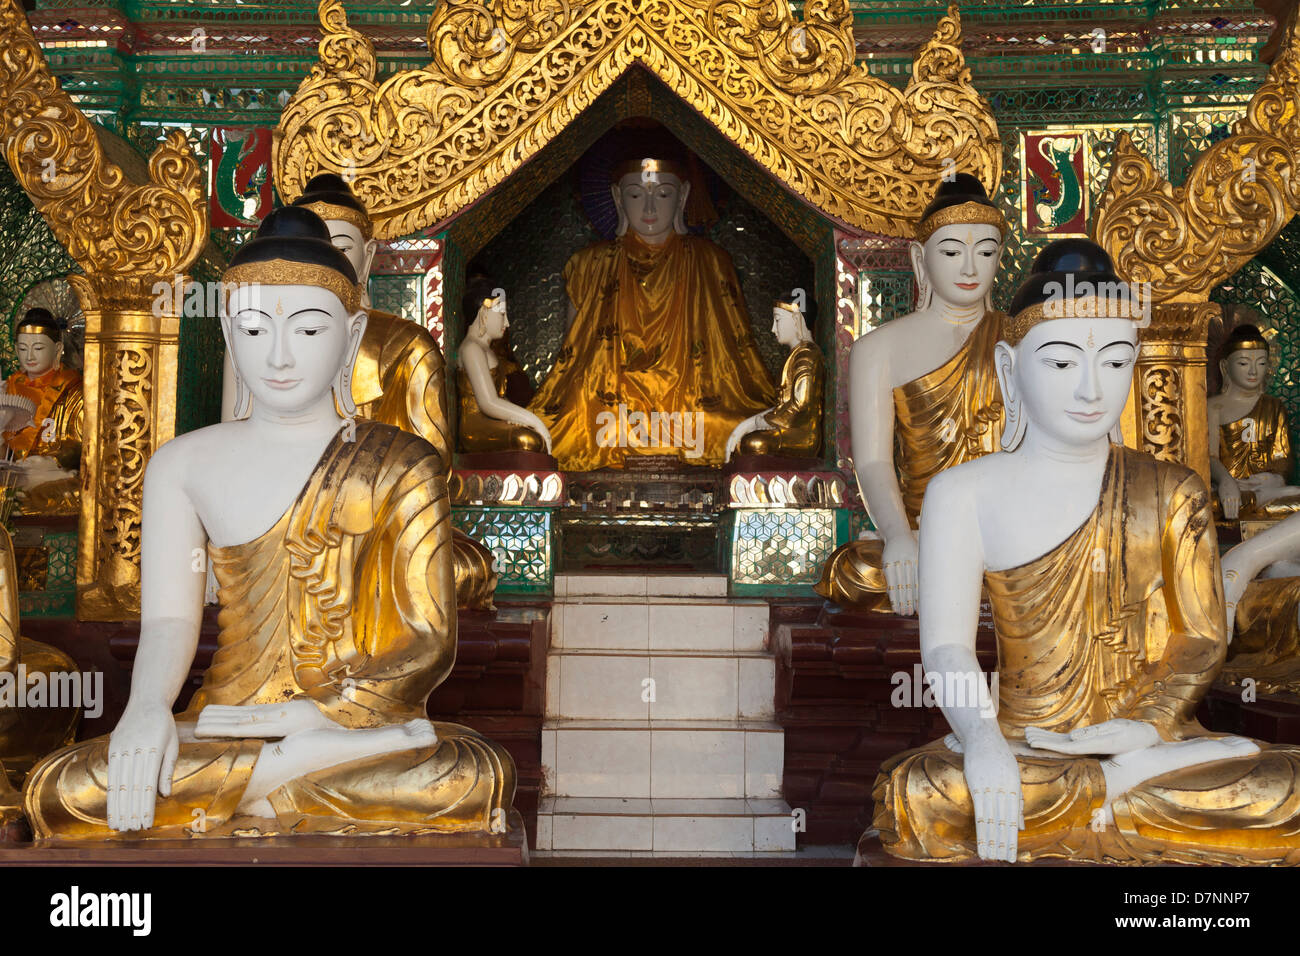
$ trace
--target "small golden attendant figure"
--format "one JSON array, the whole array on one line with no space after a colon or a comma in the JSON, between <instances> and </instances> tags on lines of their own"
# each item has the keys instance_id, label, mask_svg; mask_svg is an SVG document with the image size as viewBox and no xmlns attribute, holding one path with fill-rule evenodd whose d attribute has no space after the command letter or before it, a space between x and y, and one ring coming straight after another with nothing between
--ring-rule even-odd
<instances>
[{"instance_id":1,"label":"small golden attendant figure","mask_svg":"<svg viewBox=\"0 0 1300 956\"><path fill-rule=\"evenodd\" d=\"M728 440L726 456L756 456L790 458L816 458L821 450L825 365L821 352L813 341L802 310L794 300L776 302L773 311L773 333L779 343L791 349L783 368L778 403L773 407L748 419L736 426Z\"/></svg>"},{"instance_id":2,"label":"small golden attendant figure","mask_svg":"<svg viewBox=\"0 0 1300 956\"><path fill-rule=\"evenodd\" d=\"M1224 517L1231 521L1241 517L1280 517L1300 510L1300 488L1287 485L1293 466L1286 410L1279 399L1265 393L1269 369L1269 347L1260 330L1251 324L1235 327L1223 345L1219 365L1224 385L1218 395L1209 398L1208 411L1210 468Z\"/></svg>"},{"instance_id":3,"label":"small golden attendant figure","mask_svg":"<svg viewBox=\"0 0 1300 956\"><path fill-rule=\"evenodd\" d=\"M466 727L427 720L426 699L453 669L457 631L447 473L436 448L421 437L381 423L351 420L351 377L367 321L353 267L315 213L294 205L274 211L233 257L222 283L235 286L223 308L222 323L238 389L254 396L248 417L189 432L161 446L147 465L143 503L141 629L128 704L112 735L78 743L47 758L34 769L24 791L25 810L36 837L99 840L128 834L153 838L320 833L340 835L504 831L515 789L515 766L507 751ZM221 588L217 650L186 712L174 717L172 707L191 667L200 631L206 575L191 563L194 552L208 555Z\"/></svg>"}]
</instances>

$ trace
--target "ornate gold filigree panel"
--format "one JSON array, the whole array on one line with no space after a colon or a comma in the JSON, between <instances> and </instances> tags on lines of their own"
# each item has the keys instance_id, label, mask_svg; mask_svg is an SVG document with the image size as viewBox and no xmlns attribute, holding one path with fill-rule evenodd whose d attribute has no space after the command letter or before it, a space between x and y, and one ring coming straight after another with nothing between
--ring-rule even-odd
<instances>
[{"instance_id":1,"label":"ornate gold filigree panel","mask_svg":"<svg viewBox=\"0 0 1300 956\"><path fill-rule=\"evenodd\" d=\"M1122 424L1126 444L1151 454L1162 460L1184 463L1196 470L1208 484L1209 474L1206 386L1206 341L1211 320L1222 308L1216 303L1161 303L1154 306L1150 326L1139 330L1140 350L1134 373L1133 393Z\"/></svg>"},{"instance_id":2,"label":"ornate gold filigree panel","mask_svg":"<svg viewBox=\"0 0 1300 956\"><path fill-rule=\"evenodd\" d=\"M1001 151L992 110L974 88L960 49L960 21L954 5L915 56L911 81L901 92L853 62L852 13L846 0L810 0L796 21L786 0L598 0L588 4L557 0L445 0L435 8L428 30L431 64L379 81L372 43L348 25L341 0L322 0L319 61L285 109L275 135L273 168L281 198L290 202L317 171L345 174L374 217L379 236L392 239L452 219L522 167L629 68L644 67L783 185L830 218L854 230L908 236L944 172L970 171L992 191L1000 177Z\"/></svg>"},{"instance_id":3,"label":"ornate gold filigree panel","mask_svg":"<svg viewBox=\"0 0 1300 956\"><path fill-rule=\"evenodd\" d=\"M24 15L15 0L0 0L0 118L5 158L60 242L86 273L70 277L87 319L85 351L85 434L78 564L78 618L119 621L139 614L139 540L144 465L154 450L174 434L178 318L157 314L154 286L161 281L170 287L198 257L207 239L207 213L199 166L182 132L172 131L149 159L150 182L134 184L105 156L94 128L52 76Z\"/></svg>"},{"instance_id":4,"label":"ornate gold filigree panel","mask_svg":"<svg viewBox=\"0 0 1300 956\"><path fill-rule=\"evenodd\" d=\"M1300 208L1300 39L1294 7L1282 51L1230 136L1214 144L1199 157L1183 185L1175 189L1125 135L1119 143L1094 226L1095 238L1110 254L1124 279L1151 283L1155 302L1203 302L1212 290L1268 244Z\"/></svg>"}]
</instances>

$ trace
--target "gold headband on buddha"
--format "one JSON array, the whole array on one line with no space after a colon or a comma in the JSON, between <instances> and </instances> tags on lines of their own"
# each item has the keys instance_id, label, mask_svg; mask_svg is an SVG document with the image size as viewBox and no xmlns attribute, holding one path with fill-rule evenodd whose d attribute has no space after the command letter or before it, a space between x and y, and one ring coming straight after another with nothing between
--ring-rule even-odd
<instances>
[{"instance_id":1,"label":"gold headband on buddha","mask_svg":"<svg viewBox=\"0 0 1300 956\"><path fill-rule=\"evenodd\" d=\"M944 226L956 224L984 224L996 226L1004 238L1007 232L1007 223L1001 211L994 207L973 200L945 207L925 218L917 225L916 238L918 242L925 243L933 233Z\"/></svg>"},{"instance_id":2,"label":"gold headband on buddha","mask_svg":"<svg viewBox=\"0 0 1300 956\"><path fill-rule=\"evenodd\" d=\"M1260 350L1269 351L1269 344L1262 338L1256 338L1252 337L1243 339L1226 344L1223 349L1221 357L1225 358L1229 355L1238 351L1253 350Z\"/></svg>"},{"instance_id":3,"label":"gold headband on buddha","mask_svg":"<svg viewBox=\"0 0 1300 956\"><path fill-rule=\"evenodd\" d=\"M625 176L632 174L661 173L673 175L681 182L686 182L688 178L688 173L680 163L672 160L646 158L628 160L617 165L613 171L613 180L616 184Z\"/></svg>"},{"instance_id":4,"label":"gold headband on buddha","mask_svg":"<svg viewBox=\"0 0 1300 956\"><path fill-rule=\"evenodd\" d=\"M15 334L25 333L28 334L42 334L48 337L56 340L61 337L62 331L58 326L47 322L20 322L15 329Z\"/></svg>"},{"instance_id":5,"label":"gold headband on buddha","mask_svg":"<svg viewBox=\"0 0 1300 956\"><path fill-rule=\"evenodd\" d=\"M775 308L802 315L802 310L795 302L777 301L774 306Z\"/></svg>"},{"instance_id":6,"label":"gold headband on buddha","mask_svg":"<svg viewBox=\"0 0 1300 956\"><path fill-rule=\"evenodd\" d=\"M1003 321L1001 339L1014 346L1019 344L1031 328L1045 321L1074 318L1118 318L1132 320L1137 317L1132 315L1133 308L1129 300L1108 296L1098 296L1094 294L1069 299L1055 298L1031 305Z\"/></svg>"},{"instance_id":7,"label":"gold headband on buddha","mask_svg":"<svg viewBox=\"0 0 1300 956\"><path fill-rule=\"evenodd\" d=\"M314 201L300 204L315 213L323 220L334 220L343 221L355 226L366 240L372 238L373 230L369 217L364 213L351 207L322 201Z\"/></svg>"},{"instance_id":8,"label":"gold headband on buddha","mask_svg":"<svg viewBox=\"0 0 1300 956\"><path fill-rule=\"evenodd\" d=\"M350 313L358 310L360 302L360 288L358 284L349 282L343 274L326 266L280 259L243 263L232 267L223 274L222 282L231 286L246 284L317 286L335 294Z\"/></svg>"}]
</instances>

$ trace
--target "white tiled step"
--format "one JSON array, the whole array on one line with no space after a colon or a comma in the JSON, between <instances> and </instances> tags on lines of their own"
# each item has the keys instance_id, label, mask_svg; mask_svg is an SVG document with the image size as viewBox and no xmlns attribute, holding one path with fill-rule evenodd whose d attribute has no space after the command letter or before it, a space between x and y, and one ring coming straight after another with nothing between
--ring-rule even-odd
<instances>
[{"instance_id":1,"label":"white tiled step","mask_svg":"<svg viewBox=\"0 0 1300 956\"><path fill-rule=\"evenodd\" d=\"M551 647L629 650L730 650L755 651L763 649L769 628L769 607L763 602L751 600L720 601L707 598L659 598L608 596L558 601L553 607L551 621Z\"/></svg>"},{"instance_id":2,"label":"white tiled step","mask_svg":"<svg viewBox=\"0 0 1300 956\"><path fill-rule=\"evenodd\" d=\"M773 721L745 720L721 721L643 720L635 721L547 720L542 727L543 793L547 795L610 798L777 798L782 792L784 736L781 726Z\"/></svg>"},{"instance_id":3,"label":"white tiled step","mask_svg":"<svg viewBox=\"0 0 1300 956\"><path fill-rule=\"evenodd\" d=\"M656 853L794 851L795 836L790 807L781 799L639 799L635 800L545 797L538 808L538 850L651 851Z\"/></svg>"},{"instance_id":4,"label":"white tiled step","mask_svg":"<svg viewBox=\"0 0 1300 956\"><path fill-rule=\"evenodd\" d=\"M548 653L546 683L546 715L553 718L627 720L670 719L770 719L774 716L775 658L770 654L751 651L694 652L661 650L651 651L553 649Z\"/></svg>"},{"instance_id":5,"label":"white tiled step","mask_svg":"<svg viewBox=\"0 0 1300 956\"><path fill-rule=\"evenodd\" d=\"M612 572L585 574L557 574L554 580L554 593L557 601L583 596L668 597L726 597L728 593L728 580L726 575L663 574L658 575Z\"/></svg>"}]
</instances>

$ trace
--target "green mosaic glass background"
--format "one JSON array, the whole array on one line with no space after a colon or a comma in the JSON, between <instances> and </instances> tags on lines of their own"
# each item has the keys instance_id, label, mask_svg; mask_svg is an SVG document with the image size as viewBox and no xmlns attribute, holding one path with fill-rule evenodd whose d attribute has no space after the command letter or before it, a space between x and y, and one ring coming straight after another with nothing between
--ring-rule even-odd
<instances>
[{"instance_id":1,"label":"green mosaic glass background","mask_svg":"<svg viewBox=\"0 0 1300 956\"><path fill-rule=\"evenodd\" d=\"M731 543L728 570L733 594L808 594L812 585L819 579L822 566L836 548L848 539L848 513L846 509L741 509L730 509L725 516L722 539Z\"/></svg>"},{"instance_id":2,"label":"green mosaic glass background","mask_svg":"<svg viewBox=\"0 0 1300 956\"><path fill-rule=\"evenodd\" d=\"M494 554L499 577L497 591L498 595L550 593L553 587L554 561L553 515L550 509L454 507L452 511L453 524L462 531L481 542Z\"/></svg>"},{"instance_id":3,"label":"green mosaic glass background","mask_svg":"<svg viewBox=\"0 0 1300 956\"><path fill-rule=\"evenodd\" d=\"M69 617L74 613L76 591L75 580L77 549L77 531L46 532L42 543L48 552L46 588L38 592L19 592L19 613L25 617Z\"/></svg>"}]
</instances>

